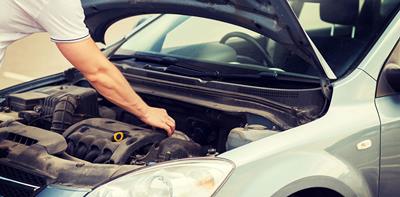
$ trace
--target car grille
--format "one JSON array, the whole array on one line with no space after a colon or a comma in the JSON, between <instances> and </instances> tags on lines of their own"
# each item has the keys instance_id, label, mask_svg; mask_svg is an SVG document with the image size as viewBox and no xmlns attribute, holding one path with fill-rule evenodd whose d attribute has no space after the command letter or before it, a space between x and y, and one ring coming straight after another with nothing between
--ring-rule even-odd
<instances>
[{"instance_id":1,"label":"car grille","mask_svg":"<svg viewBox=\"0 0 400 197\"><path fill-rule=\"evenodd\" d=\"M0 196L9 197L25 197L34 196L39 189L46 185L46 177L27 172L2 164L0 164Z\"/></svg>"}]
</instances>

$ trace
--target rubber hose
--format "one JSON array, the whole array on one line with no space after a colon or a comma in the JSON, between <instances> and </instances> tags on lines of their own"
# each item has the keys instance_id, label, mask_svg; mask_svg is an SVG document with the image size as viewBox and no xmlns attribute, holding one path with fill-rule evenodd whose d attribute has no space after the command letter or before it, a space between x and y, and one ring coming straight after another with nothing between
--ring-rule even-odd
<instances>
[{"instance_id":1,"label":"rubber hose","mask_svg":"<svg viewBox=\"0 0 400 197\"><path fill-rule=\"evenodd\" d=\"M61 134L70 126L73 124L73 116L77 107L77 99L72 95L64 95L59 101L56 105L54 109L53 114L51 130Z\"/></svg>"}]
</instances>

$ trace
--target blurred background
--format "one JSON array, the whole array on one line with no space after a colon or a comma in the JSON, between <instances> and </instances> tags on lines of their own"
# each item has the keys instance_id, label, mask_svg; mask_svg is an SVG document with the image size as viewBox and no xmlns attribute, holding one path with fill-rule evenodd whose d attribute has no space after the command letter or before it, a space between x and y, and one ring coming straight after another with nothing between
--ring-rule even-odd
<instances>
[{"instance_id":1,"label":"blurred background","mask_svg":"<svg viewBox=\"0 0 400 197\"><path fill-rule=\"evenodd\" d=\"M14 43L8 47L3 64L0 67L0 89L14 85L23 82L35 79L52 74L55 74L63 71L72 66L70 64L61 54L54 43L50 41L49 35L46 33L39 33L27 37ZM118 22L109 28L106 34L106 45L114 42L121 38L133 29L141 16L124 19ZM105 45L99 45L100 48Z\"/></svg>"}]
</instances>

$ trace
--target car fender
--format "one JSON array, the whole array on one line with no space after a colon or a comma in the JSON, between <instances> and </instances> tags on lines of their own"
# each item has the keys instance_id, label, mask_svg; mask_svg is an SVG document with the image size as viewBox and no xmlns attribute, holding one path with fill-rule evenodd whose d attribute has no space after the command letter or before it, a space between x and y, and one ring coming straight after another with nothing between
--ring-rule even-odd
<instances>
[{"instance_id":1,"label":"car fender","mask_svg":"<svg viewBox=\"0 0 400 197\"><path fill-rule=\"evenodd\" d=\"M310 176L312 177L308 177L297 180L287 185L271 196L275 197L288 196L302 190L313 188L323 188L332 190L338 193L343 196L350 197L357 196L355 192L347 185L340 181L334 178L326 176Z\"/></svg>"},{"instance_id":2,"label":"car fender","mask_svg":"<svg viewBox=\"0 0 400 197\"><path fill-rule=\"evenodd\" d=\"M293 150L266 158L262 158L258 161L253 161L238 165L217 196L286 196L308 188L325 188L333 190L345 196L372 196L365 178L360 172L349 164L337 157L325 151L315 152L308 150Z\"/></svg>"}]
</instances>

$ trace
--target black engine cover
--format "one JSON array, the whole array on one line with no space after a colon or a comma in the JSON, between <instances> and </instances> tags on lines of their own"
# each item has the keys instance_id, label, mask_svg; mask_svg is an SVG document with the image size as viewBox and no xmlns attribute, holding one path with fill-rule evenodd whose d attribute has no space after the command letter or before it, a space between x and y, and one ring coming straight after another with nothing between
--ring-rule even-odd
<instances>
[{"instance_id":1,"label":"black engine cover","mask_svg":"<svg viewBox=\"0 0 400 197\"><path fill-rule=\"evenodd\" d=\"M79 122L67 129L63 134L67 141L68 145L66 152L71 155L84 160L95 163L130 164L145 164L153 162L158 162L189 157L204 156L206 153L199 144L194 142L182 132L176 131L172 137L168 137L164 131L135 126L109 119L99 118L95 118ZM115 141L114 134L121 132L125 135L122 140Z\"/></svg>"},{"instance_id":2,"label":"black engine cover","mask_svg":"<svg viewBox=\"0 0 400 197\"><path fill-rule=\"evenodd\" d=\"M95 118L93 119L88 119L75 124L66 130L63 135L66 139L68 144L67 153L71 155L90 162L97 163L105 163L126 164L130 163L131 155L146 146L155 144L168 137L163 131L148 129L127 124L109 119ZM114 141L114 135L116 132L121 132L125 135L121 141Z\"/></svg>"},{"instance_id":3,"label":"black engine cover","mask_svg":"<svg viewBox=\"0 0 400 197\"><path fill-rule=\"evenodd\" d=\"M138 154L133 160L138 164L143 163L156 162L160 162L178 159L205 156L208 152L198 144L190 140L186 139L182 139L176 136L171 137L163 140L158 144L153 145L145 156L141 157ZM175 132L176 135L180 132Z\"/></svg>"}]
</instances>

